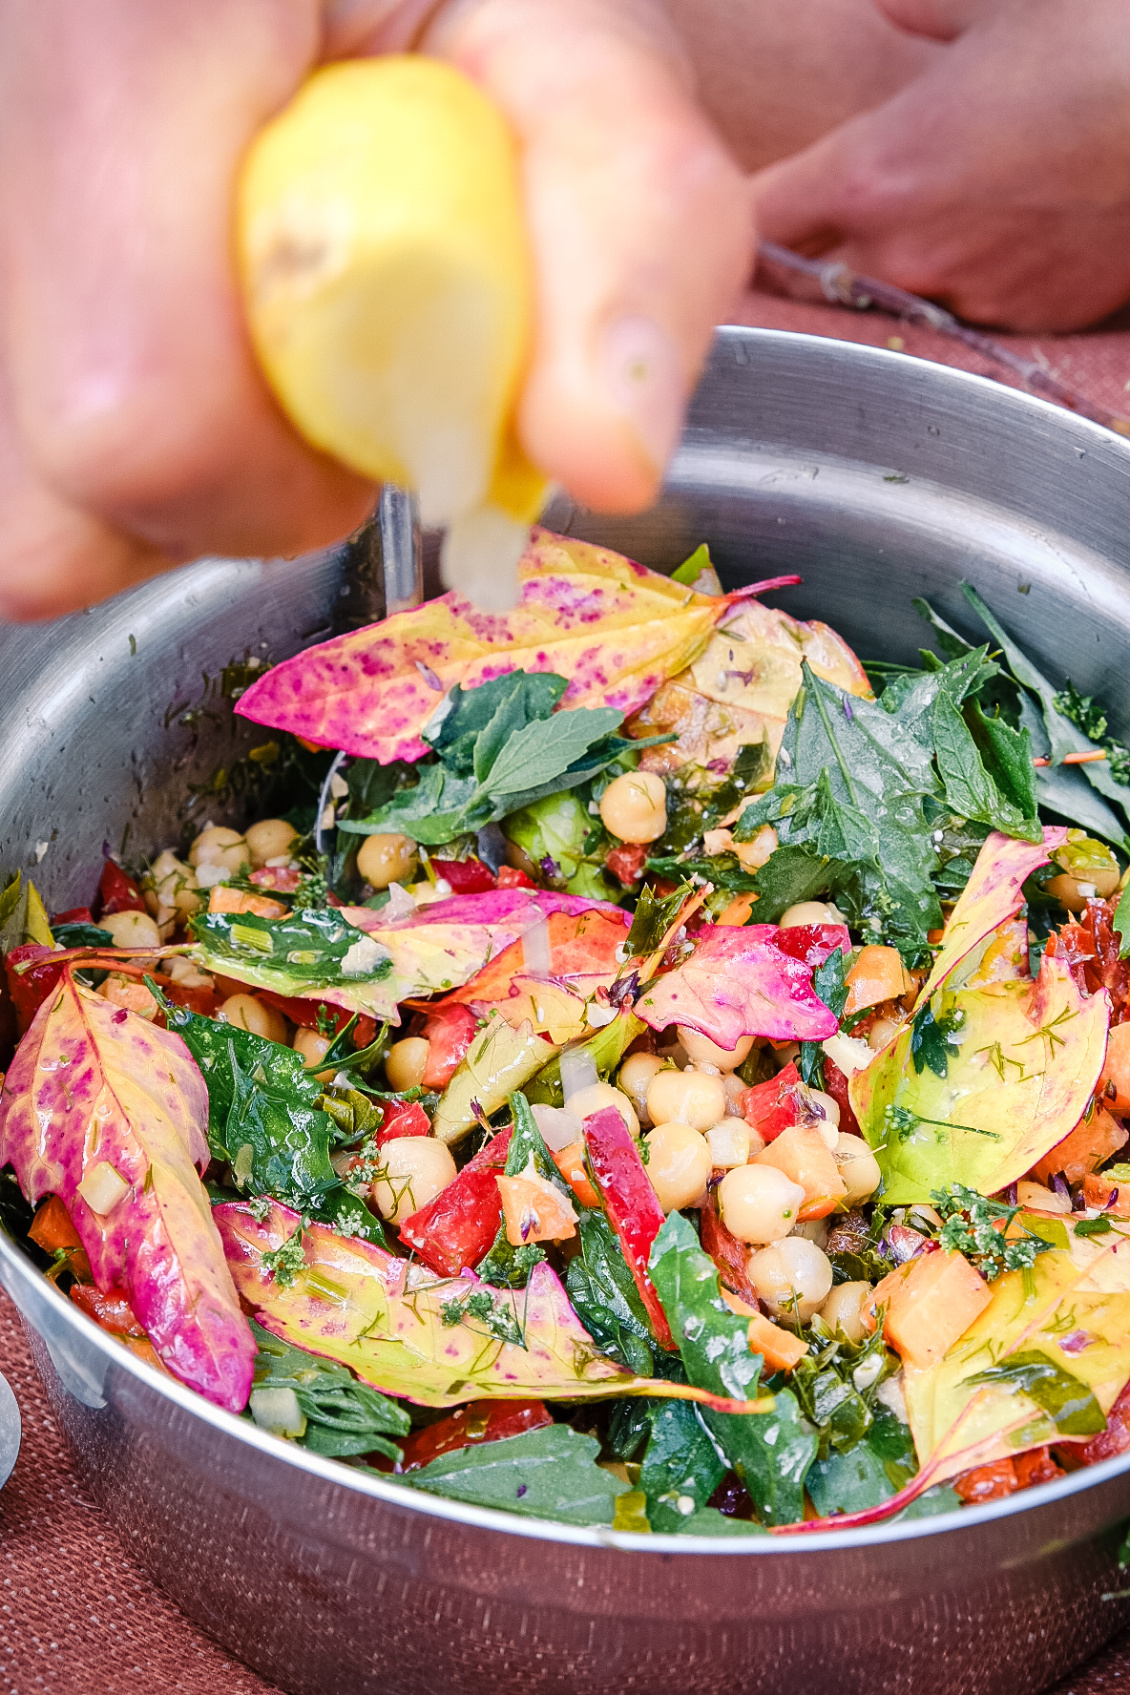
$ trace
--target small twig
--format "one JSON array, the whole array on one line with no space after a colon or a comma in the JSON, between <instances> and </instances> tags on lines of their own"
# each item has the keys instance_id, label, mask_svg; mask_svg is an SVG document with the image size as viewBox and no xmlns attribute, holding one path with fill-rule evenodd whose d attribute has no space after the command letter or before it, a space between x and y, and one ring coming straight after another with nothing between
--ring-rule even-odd
<instances>
[{"instance_id":1,"label":"small twig","mask_svg":"<svg viewBox=\"0 0 1130 1695\"><path fill-rule=\"evenodd\" d=\"M818 282L827 301L860 310L876 307L909 321L917 322L966 346L1014 373L1032 390L1124 436L1130 436L1130 420L1103 409L1052 374L1043 363L1023 358L991 337L962 323L950 312L928 300L880 280L858 275L841 262L808 259L774 243L760 242L758 258L792 273L809 276Z\"/></svg>"},{"instance_id":2,"label":"small twig","mask_svg":"<svg viewBox=\"0 0 1130 1695\"><path fill-rule=\"evenodd\" d=\"M1064 765L1080 765L1106 760L1108 751L1104 749L1095 749L1090 751L1072 752L1065 755L1060 763ZM1033 764L1038 767L1048 767L1052 762L1046 757L1034 757Z\"/></svg>"}]
</instances>

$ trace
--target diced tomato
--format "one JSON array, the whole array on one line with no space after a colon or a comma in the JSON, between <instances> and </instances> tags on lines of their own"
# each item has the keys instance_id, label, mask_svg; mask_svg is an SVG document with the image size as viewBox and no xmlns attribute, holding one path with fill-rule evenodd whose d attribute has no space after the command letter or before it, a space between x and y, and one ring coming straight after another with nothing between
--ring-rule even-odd
<instances>
[{"instance_id":1,"label":"diced tomato","mask_svg":"<svg viewBox=\"0 0 1130 1695\"><path fill-rule=\"evenodd\" d=\"M1106 987L1111 999L1111 1024L1117 1025L1130 1017L1130 962L1121 957L1121 936L1112 925L1118 899L1103 900L1093 899L1087 902L1085 913L1076 921L1066 923L1049 941L1048 952L1066 960L1080 989L1091 995Z\"/></svg>"},{"instance_id":2,"label":"diced tomato","mask_svg":"<svg viewBox=\"0 0 1130 1695\"><path fill-rule=\"evenodd\" d=\"M135 1316L125 1290L115 1289L104 1292L97 1289L91 1284L77 1283L71 1286L70 1297L83 1311L104 1329L112 1334L140 1339L146 1334Z\"/></svg>"},{"instance_id":3,"label":"diced tomato","mask_svg":"<svg viewBox=\"0 0 1130 1695\"><path fill-rule=\"evenodd\" d=\"M258 887L264 888L283 893L293 893L297 890L302 874L300 867L272 867L266 866L250 872L249 881Z\"/></svg>"},{"instance_id":4,"label":"diced tomato","mask_svg":"<svg viewBox=\"0 0 1130 1695\"><path fill-rule=\"evenodd\" d=\"M466 894L493 891L499 886L494 875L479 859L473 857L465 860L432 859L431 864L438 879L446 880L454 894Z\"/></svg>"},{"instance_id":5,"label":"diced tomato","mask_svg":"<svg viewBox=\"0 0 1130 1695\"><path fill-rule=\"evenodd\" d=\"M702 1248L713 1260L719 1271L722 1284L748 1302L755 1310L759 1310L758 1297L746 1270L750 1251L748 1245L739 1240L726 1228L717 1211L715 1200L712 1195L710 1200L700 1211Z\"/></svg>"},{"instance_id":6,"label":"diced tomato","mask_svg":"<svg viewBox=\"0 0 1130 1695\"><path fill-rule=\"evenodd\" d=\"M609 851L605 862L608 870L626 887L638 881L642 874L650 850L646 844L626 844Z\"/></svg>"},{"instance_id":7,"label":"diced tomato","mask_svg":"<svg viewBox=\"0 0 1130 1695\"><path fill-rule=\"evenodd\" d=\"M1013 1462L1019 1488L1023 1489L1054 1481L1066 1474L1053 1458L1047 1445L1013 1456Z\"/></svg>"},{"instance_id":8,"label":"diced tomato","mask_svg":"<svg viewBox=\"0 0 1130 1695\"><path fill-rule=\"evenodd\" d=\"M107 859L104 864L98 887L98 901L100 917L125 911L147 912L147 909L138 884L111 859Z\"/></svg>"},{"instance_id":9,"label":"diced tomato","mask_svg":"<svg viewBox=\"0 0 1130 1695\"><path fill-rule=\"evenodd\" d=\"M81 1242L65 1204L59 1196L51 1195L39 1206L28 1232L29 1238L45 1252L53 1253L68 1249L81 1249Z\"/></svg>"},{"instance_id":10,"label":"diced tomato","mask_svg":"<svg viewBox=\"0 0 1130 1695\"><path fill-rule=\"evenodd\" d=\"M459 1003L450 1003L427 1015L424 1034L429 1043L429 1052L422 1079L422 1087L431 1090L441 1090L445 1088L470 1047L478 1026L478 1019L469 1006Z\"/></svg>"},{"instance_id":11,"label":"diced tomato","mask_svg":"<svg viewBox=\"0 0 1130 1695\"><path fill-rule=\"evenodd\" d=\"M53 927L69 924L93 924L91 909L85 906L64 911L55 915L50 920Z\"/></svg>"},{"instance_id":12,"label":"diced tomato","mask_svg":"<svg viewBox=\"0 0 1130 1695\"><path fill-rule=\"evenodd\" d=\"M160 986L165 996L172 1004L183 1007L201 1016L214 1017L222 1001L214 986L190 986L161 978Z\"/></svg>"},{"instance_id":13,"label":"diced tomato","mask_svg":"<svg viewBox=\"0 0 1130 1695\"><path fill-rule=\"evenodd\" d=\"M430 1134L431 1124L422 1106L418 1102L407 1104L388 1103L385 1108L384 1122L376 1137L376 1145L379 1149L388 1142L398 1138L426 1136Z\"/></svg>"},{"instance_id":14,"label":"diced tomato","mask_svg":"<svg viewBox=\"0 0 1130 1695\"><path fill-rule=\"evenodd\" d=\"M413 1249L428 1267L444 1276L455 1277L466 1267L474 1268L492 1246L502 1221L502 1204L495 1176L504 1168L511 1135L509 1127L490 1140L435 1199L404 1220L399 1227L401 1241Z\"/></svg>"},{"instance_id":15,"label":"diced tomato","mask_svg":"<svg viewBox=\"0 0 1130 1695\"><path fill-rule=\"evenodd\" d=\"M5 957L4 966L9 991L15 1011L18 1034L22 1037L27 1031L40 1007L56 988L65 967L57 952L42 944L27 943L11 950Z\"/></svg>"},{"instance_id":16,"label":"diced tomato","mask_svg":"<svg viewBox=\"0 0 1130 1695\"><path fill-rule=\"evenodd\" d=\"M849 1080L844 1072L832 1060L825 1056L824 1061L824 1091L835 1100L840 1110L840 1119L839 1128L846 1133L863 1135L851 1103L849 1091Z\"/></svg>"},{"instance_id":17,"label":"diced tomato","mask_svg":"<svg viewBox=\"0 0 1130 1695\"><path fill-rule=\"evenodd\" d=\"M1082 1444L1071 1444L1070 1453L1081 1465L1090 1466L1130 1451L1130 1382L1122 1390L1112 1406L1107 1418L1106 1428Z\"/></svg>"},{"instance_id":18,"label":"diced tomato","mask_svg":"<svg viewBox=\"0 0 1130 1695\"><path fill-rule=\"evenodd\" d=\"M484 1401L467 1403L446 1419L411 1434L403 1444L402 1472L415 1471L439 1456L479 1443L501 1440L551 1424L554 1420L543 1402L535 1401Z\"/></svg>"},{"instance_id":19,"label":"diced tomato","mask_svg":"<svg viewBox=\"0 0 1130 1695\"><path fill-rule=\"evenodd\" d=\"M821 965L838 947L846 951L850 948L850 935L845 925L822 924L810 926L794 926L778 930L773 940L776 947L780 952L814 967Z\"/></svg>"},{"instance_id":20,"label":"diced tomato","mask_svg":"<svg viewBox=\"0 0 1130 1695\"><path fill-rule=\"evenodd\" d=\"M1007 1497L1018 1490L1019 1485L1013 1460L1009 1457L967 1471L954 1478L952 1486L963 1502L967 1504L980 1504L987 1501Z\"/></svg>"},{"instance_id":21,"label":"diced tomato","mask_svg":"<svg viewBox=\"0 0 1130 1695\"><path fill-rule=\"evenodd\" d=\"M501 889L519 887L533 888L537 886L534 882L523 870L507 865L502 865L497 875L497 887Z\"/></svg>"},{"instance_id":22,"label":"diced tomato","mask_svg":"<svg viewBox=\"0 0 1130 1695\"><path fill-rule=\"evenodd\" d=\"M346 1009L332 1004L299 997L287 997L270 990L256 990L257 997L280 1011L293 1023L304 1028L319 1028L320 1017L329 1034L338 1035L353 1015ZM366 1015L360 1015L353 1033L354 1046L358 1051L368 1046L375 1038L377 1028L375 1020ZM229 989L224 981L217 977L216 982L222 993L248 993L246 985L236 983Z\"/></svg>"},{"instance_id":23,"label":"diced tomato","mask_svg":"<svg viewBox=\"0 0 1130 1695\"><path fill-rule=\"evenodd\" d=\"M747 1089L738 1098L738 1110L748 1125L756 1129L766 1143L771 1142L787 1128L798 1123L807 1115L802 1112L800 1091L802 1084L794 1061L781 1070L775 1077Z\"/></svg>"},{"instance_id":24,"label":"diced tomato","mask_svg":"<svg viewBox=\"0 0 1130 1695\"><path fill-rule=\"evenodd\" d=\"M609 1220L612 1225L660 1345L671 1351L676 1347L661 1302L648 1273L649 1252L664 1221L664 1214L647 1175L634 1141L617 1109L611 1107L602 1109L584 1120L584 1136L592 1173Z\"/></svg>"}]
</instances>

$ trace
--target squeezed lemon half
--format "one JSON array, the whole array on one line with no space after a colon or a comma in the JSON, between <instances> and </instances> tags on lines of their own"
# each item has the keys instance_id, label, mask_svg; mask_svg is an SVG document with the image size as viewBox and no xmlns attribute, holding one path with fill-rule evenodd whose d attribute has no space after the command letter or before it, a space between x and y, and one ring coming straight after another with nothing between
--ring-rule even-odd
<instances>
[{"instance_id":1,"label":"squeezed lemon half","mask_svg":"<svg viewBox=\"0 0 1130 1695\"><path fill-rule=\"evenodd\" d=\"M268 381L289 418L307 440L367 476L416 489L424 525L447 527L443 558L445 580L484 608L504 610L517 598L516 564L549 485L517 445L513 412L530 351L533 287L515 143L500 113L467 76L440 61L414 55L340 62L318 70L257 137L244 160L238 192L238 260L252 339Z\"/></svg>"}]
</instances>

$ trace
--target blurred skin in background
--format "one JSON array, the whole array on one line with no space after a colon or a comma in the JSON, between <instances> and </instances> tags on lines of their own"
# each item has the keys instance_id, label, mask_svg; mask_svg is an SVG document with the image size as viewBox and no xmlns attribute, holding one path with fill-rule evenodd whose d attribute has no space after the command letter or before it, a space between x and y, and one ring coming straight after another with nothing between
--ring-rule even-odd
<instances>
[{"instance_id":1,"label":"blurred skin in background","mask_svg":"<svg viewBox=\"0 0 1130 1695\"><path fill-rule=\"evenodd\" d=\"M348 534L372 507L374 489L297 439L257 375L241 320L231 261L231 190L242 148L322 59L419 48L458 63L498 101L521 139L539 291L537 340L519 419L526 451L577 498L605 512L637 510L653 498L714 323L725 317L752 271L755 232L811 255L827 255L939 300L974 321L1033 331L1083 328L1130 300L1130 33L1127 0L640 0L83 0L0 0L0 617L44 617L82 606L198 553L293 554ZM647 368L620 369L625 317L651 325Z\"/></svg>"}]
</instances>

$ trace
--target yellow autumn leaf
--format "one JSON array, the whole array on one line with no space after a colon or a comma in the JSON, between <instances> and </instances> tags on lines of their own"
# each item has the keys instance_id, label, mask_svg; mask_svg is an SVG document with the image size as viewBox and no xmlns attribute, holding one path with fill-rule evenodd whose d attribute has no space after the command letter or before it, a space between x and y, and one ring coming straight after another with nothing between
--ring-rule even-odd
<instances>
[{"instance_id":1,"label":"yellow autumn leaf","mask_svg":"<svg viewBox=\"0 0 1130 1695\"><path fill-rule=\"evenodd\" d=\"M468 688L513 671L552 672L568 679L565 707L610 706L629 715L645 703L666 679L685 669L703 651L715 626L734 603L734 597L702 595L604 548L535 529L520 564L521 598L516 610L506 614L482 613L454 591L374 625L315 646L271 669L242 696L235 710L255 722L380 762L418 758L429 750L420 733L455 683Z\"/></svg>"},{"instance_id":2,"label":"yellow autumn leaf","mask_svg":"<svg viewBox=\"0 0 1130 1695\"><path fill-rule=\"evenodd\" d=\"M1071 1378L1084 1387L1075 1396L1074 1424L1094 1424L1086 1415L1086 1390L1092 1395L1103 1420L1130 1377L1130 1292L1097 1290L1092 1284L1110 1248L1088 1254L1086 1267L1077 1266L1070 1252L1055 1250L1042 1254L1031 1269L1004 1273L993 1285L993 1300L937 1365L928 1369L904 1368L904 1393L919 1461L932 1485L965 1471L1051 1442L1085 1441L1094 1429L1073 1428L1061 1407ZM1051 1392L1034 1395L1022 1385L1031 1368L1046 1374ZM994 1381L973 1381L987 1369L999 1374ZM1061 1406L1058 1421L1053 1410L1058 1393Z\"/></svg>"}]
</instances>

